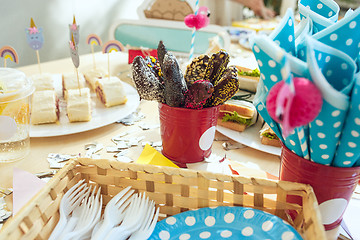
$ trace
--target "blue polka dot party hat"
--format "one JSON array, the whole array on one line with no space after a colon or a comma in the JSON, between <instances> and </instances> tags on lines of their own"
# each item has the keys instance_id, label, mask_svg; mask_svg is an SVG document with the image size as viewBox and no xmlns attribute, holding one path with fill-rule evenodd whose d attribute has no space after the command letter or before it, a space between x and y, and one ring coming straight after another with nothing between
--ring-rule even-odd
<instances>
[{"instance_id":1,"label":"blue polka dot party hat","mask_svg":"<svg viewBox=\"0 0 360 240\"><path fill-rule=\"evenodd\" d=\"M251 40L252 49L255 56L261 73L260 80L254 102L260 114L279 137L285 146L299 156L321 164L342 167L350 167L360 165L360 99L358 95L360 90L360 75L359 70L360 64L360 8L353 10L348 10L345 16L338 22L339 7L334 0L300 0L298 5L301 18L300 24L295 24L292 9L288 10L275 30L268 36L255 35ZM284 127L280 121L271 117L268 111L267 98L270 92L281 82L291 83L297 77L305 78L315 85L321 93L322 101L321 110L315 118L302 126L296 127L284 136Z\"/></svg>"}]
</instances>

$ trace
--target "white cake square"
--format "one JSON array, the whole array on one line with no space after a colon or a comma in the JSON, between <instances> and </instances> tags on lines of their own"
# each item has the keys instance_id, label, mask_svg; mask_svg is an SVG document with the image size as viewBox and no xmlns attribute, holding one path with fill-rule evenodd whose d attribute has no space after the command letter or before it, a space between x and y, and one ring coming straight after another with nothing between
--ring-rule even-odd
<instances>
[{"instance_id":1,"label":"white cake square","mask_svg":"<svg viewBox=\"0 0 360 240\"><path fill-rule=\"evenodd\" d=\"M95 85L96 81L100 78L104 78L108 76L108 72L101 68L92 68L91 70L84 72L84 76L86 81L90 86L92 90L95 90Z\"/></svg>"},{"instance_id":2,"label":"white cake square","mask_svg":"<svg viewBox=\"0 0 360 240\"><path fill-rule=\"evenodd\" d=\"M43 73L41 74L36 74L31 76L30 78L33 82L33 84L36 90L34 91L52 90L54 90L54 81L51 74L47 73Z\"/></svg>"},{"instance_id":3,"label":"white cake square","mask_svg":"<svg viewBox=\"0 0 360 240\"><path fill-rule=\"evenodd\" d=\"M32 96L31 115L31 123L33 124L37 124L52 123L56 122L59 118L59 108L58 99L54 90L45 90L43 91L35 91Z\"/></svg>"},{"instance_id":4,"label":"white cake square","mask_svg":"<svg viewBox=\"0 0 360 240\"><path fill-rule=\"evenodd\" d=\"M76 89L83 88L85 84L85 80L83 74L79 72L79 82L77 76L75 73L64 73L62 77L62 81L63 95L66 100L66 91L72 89Z\"/></svg>"},{"instance_id":5,"label":"white cake square","mask_svg":"<svg viewBox=\"0 0 360 240\"><path fill-rule=\"evenodd\" d=\"M67 115L70 122L75 122L90 121L91 119L91 112L92 112L91 108L90 89L88 88L81 88L80 90L78 89L71 89L67 90Z\"/></svg>"},{"instance_id":6,"label":"white cake square","mask_svg":"<svg viewBox=\"0 0 360 240\"><path fill-rule=\"evenodd\" d=\"M122 81L117 77L112 76L114 77L107 77L100 79L97 80L95 85L96 85L95 91L98 98L106 107L109 107L122 104L125 104L127 100L126 94L124 89Z\"/></svg>"}]
</instances>

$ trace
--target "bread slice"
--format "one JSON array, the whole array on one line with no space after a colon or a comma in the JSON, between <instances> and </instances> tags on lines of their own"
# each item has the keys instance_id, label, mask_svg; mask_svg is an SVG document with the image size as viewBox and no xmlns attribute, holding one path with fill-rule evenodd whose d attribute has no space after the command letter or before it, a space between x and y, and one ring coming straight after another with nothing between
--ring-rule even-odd
<instances>
[{"instance_id":1,"label":"bread slice","mask_svg":"<svg viewBox=\"0 0 360 240\"><path fill-rule=\"evenodd\" d=\"M243 124L229 121L223 122L222 119L218 118L217 121L217 125L237 131L241 132L245 130L247 126L245 125L247 124Z\"/></svg>"},{"instance_id":2,"label":"bread slice","mask_svg":"<svg viewBox=\"0 0 360 240\"><path fill-rule=\"evenodd\" d=\"M261 136L261 143L265 145L268 145L276 147L281 147L281 144L279 139L271 139L264 136Z\"/></svg>"},{"instance_id":3,"label":"bread slice","mask_svg":"<svg viewBox=\"0 0 360 240\"><path fill-rule=\"evenodd\" d=\"M229 100L224 103L224 104L220 106L219 115L217 122L218 125L221 126L237 131L241 132L244 131L247 127L252 125L256 122L257 118L256 116L257 114L255 106L252 103L240 100ZM232 115L234 114L235 111L242 119L250 119L250 125L243 123L232 121L223 121L223 119L227 114Z\"/></svg>"},{"instance_id":4,"label":"bread slice","mask_svg":"<svg viewBox=\"0 0 360 240\"><path fill-rule=\"evenodd\" d=\"M240 83L240 89L245 90L252 92L256 92L256 90L260 77L246 76L238 74L238 78ZM239 71L250 72L254 70L248 68L237 66L236 66Z\"/></svg>"},{"instance_id":5,"label":"bread slice","mask_svg":"<svg viewBox=\"0 0 360 240\"><path fill-rule=\"evenodd\" d=\"M264 125L259 132L260 134L261 143L265 145L268 145L277 147L281 147L281 144L279 139L275 133L265 121L265 123ZM270 138L265 135L269 135L268 134L273 136L273 138Z\"/></svg>"}]
</instances>

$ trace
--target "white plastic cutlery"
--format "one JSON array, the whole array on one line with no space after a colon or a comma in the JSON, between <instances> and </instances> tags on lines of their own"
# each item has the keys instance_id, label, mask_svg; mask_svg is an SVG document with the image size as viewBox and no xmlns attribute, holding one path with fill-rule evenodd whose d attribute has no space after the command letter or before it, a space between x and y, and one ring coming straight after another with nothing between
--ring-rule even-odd
<instances>
[{"instance_id":1,"label":"white plastic cutlery","mask_svg":"<svg viewBox=\"0 0 360 240\"><path fill-rule=\"evenodd\" d=\"M93 190L91 195L86 199L84 199L83 205L77 208L81 209L81 213L78 217L73 214L68 223L70 225L74 225L74 227L70 226L73 228L72 231L64 233L64 237L61 239L74 239L72 240L81 239L85 239L90 238L92 230L96 224L100 221L102 204L102 199L100 193L100 187L96 194L96 186ZM73 212L75 213L76 208Z\"/></svg>"},{"instance_id":2,"label":"white plastic cutlery","mask_svg":"<svg viewBox=\"0 0 360 240\"><path fill-rule=\"evenodd\" d=\"M154 230L154 229L156 225L159 214L159 212L160 208L157 208L155 213L154 215L155 208L155 204L153 203L154 204L153 207L149 208L148 212L140 227L137 231L132 234L128 240L144 240L149 238Z\"/></svg>"},{"instance_id":3,"label":"white plastic cutlery","mask_svg":"<svg viewBox=\"0 0 360 240\"><path fill-rule=\"evenodd\" d=\"M141 223L145 216L148 206L149 199L147 198L146 198L145 194L140 195L136 194L133 199L129 207L125 210L124 214L125 214L124 218L119 226L114 227L107 235L105 239L106 240L110 240L114 239L123 240L127 239L130 235L140 227Z\"/></svg>"},{"instance_id":4,"label":"white plastic cutlery","mask_svg":"<svg viewBox=\"0 0 360 240\"><path fill-rule=\"evenodd\" d=\"M81 180L66 192L63 197L60 203L59 209L60 215L59 221L49 238L49 240L57 240L60 235L64 229L68 220L69 216L71 213L80 203L86 196L85 194L88 188L85 184L82 183L86 180Z\"/></svg>"},{"instance_id":5,"label":"white plastic cutlery","mask_svg":"<svg viewBox=\"0 0 360 240\"><path fill-rule=\"evenodd\" d=\"M120 192L111 199L106 206L104 213L104 220L100 227L99 228L93 235L91 239L96 240L101 240L105 239L106 235L110 232L113 227L117 225L123 220L125 216L124 212L126 208L133 200L134 197L132 195L134 191L135 190L130 190L130 186Z\"/></svg>"}]
</instances>

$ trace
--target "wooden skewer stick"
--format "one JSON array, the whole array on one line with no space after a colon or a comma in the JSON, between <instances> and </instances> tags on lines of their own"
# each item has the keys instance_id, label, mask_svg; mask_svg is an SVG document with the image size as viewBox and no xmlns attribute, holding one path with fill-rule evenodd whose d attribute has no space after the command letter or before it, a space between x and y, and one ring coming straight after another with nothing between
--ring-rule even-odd
<instances>
[{"instance_id":1,"label":"wooden skewer stick","mask_svg":"<svg viewBox=\"0 0 360 240\"><path fill-rule=\"evenodd\" d=\"M37 58L39 69L41 75L42 73L40 61L39 51L37 49L36 52Z\"/></svg>"},{"instance_id":2,"label":"wooden skewer stick","mask_svg":"<svg viewBox=\"0 0 360 240\"><path fill-rule=\"evenodd\" d=\"M79 69L75 68L76 72L77 79L78 83L78 87L80 96L81 96L81 89L79 77L78 70Z\"/></svg>"}]
</instances>

